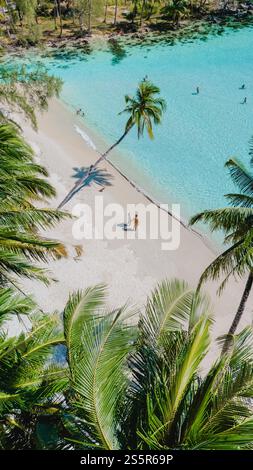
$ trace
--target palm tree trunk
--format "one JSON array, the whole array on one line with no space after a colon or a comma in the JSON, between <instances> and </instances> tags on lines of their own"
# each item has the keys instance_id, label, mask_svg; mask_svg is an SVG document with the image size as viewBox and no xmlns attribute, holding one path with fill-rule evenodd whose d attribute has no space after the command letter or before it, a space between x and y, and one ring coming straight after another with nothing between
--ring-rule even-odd
<instances>
[{"instance_id":1,"label":"palm tree trunk","mask_svg":"<svg viewBox=\"0 0 253 470\"><path fill-rule=\"evenodd\" d=\"M115 4L114 17L114 24L115 26L117 22L117 18L118 4L118 0L115 0Z\"/></svg>"},{"instance_id":2,"label":"palm tree trunk","mask_svg":"<svg viewBox=\"0 0 253 470\"><path fill-rule=\"evenodd\" d=\"M10 27L9 29L10 25L9 20L8 14L7 16L5 9L3 13L4 16L6 31L7 36L10 37Z\"/></svg>"},{"instance_id":3,"label":"palm tree trunk","mask_svg":"<svg viewBox=\"0 0 253 470\"><path fill-rule=\"evenodd\" d=\"M21 12L19 8L17 8L18 15L20 24L20 27L23 28L23 14L22 16Z\"/></svg>"},{"instance_id":4,"label":"palm tree trunk","mask_svg":"<svg viewBox=\"0 0 253 470\"><path fill-rule=\"evenodd\" d=\"M252 287L253 281L253 272L250 272L248 277L244 291L237 311L230 328L227 335L222 351L222 355L226 353L229 349L231 344L232 337L234 334L237 328L245 308L245 305L249 296Z\"/></svg>"},{"instance_id":5,"label":"palm tree trunk","mask_svg":"<svg viewBox=\"0 0 253 470\"><path fill-rule=\"evenodd\" d=\"M88 7L89 8L88 13L88 33L91 33L91 19L92 9L92 5L91 0L89 0Z\"/></svg>"},{"instance_id":6,"label":"palm tree trunk","mask_svg":"<svg viewBox=\"0 0 253 470\"><path fill-rule=\"evenodd\" d=\"M54 16L55 30L57 30L57 17L59 16L58 5L58 1L56 0L54 0L55 7L54 10Z\"/></svg>"},{"instance_id":7,"label":"palm tree trunk","mask_svg":"<svg viewBox=\"0 0 253 470\"><path fill-rule=\"evenodd\" d=\"M66 196L61 202L57 208L61 210L64 206L74 195L89 178L91 173L102 161L106 160L106 159L108 155L115 147L119 145L126 136L133 126L132 126L127 129L119 139L103 154L99 157L93 165L91 165L87 173L75 183L74 187L72 188Z\"/></svg>"},{"instance_id":8,"label":"palm tree trunk","mask_svg":"<svg viewBox=\"0 0 253 470\"><path fill-rule=\"evenodd\" d=\"M57 0L58 7L58 11L60 23L60 37L62 37L63 29L62 13L61 4L61 0Z\"/></svg>"},{"instance_id":9,"label":"palm tree trunk","mask_svg":"<svg viewBox=\"0 0 253 470\"><path fill-rule=\"evenodd\" d=\"M103 21L106 25L107 21L107 16L108 4L108 0L105 1L104 14L104 21Z\"/></svg>"},{"instance_id":10,"label":"palm tree trunk","mask_svg":"<svg viewBox=\"0 0 253 470\"><path fill-rule=\"evenodd\" d=\"M83 32L83 13L80 13L79 18L79 24L81 35Z\"/></svg>"},{"instance_id":11,"label":"palm tree trunk","mask_svg":"<svg viewBox=\"0 0 253 470\"><path fill-rule=\"evenodd\" d=\"M13 18L13 14L8 1L6 0L5 1L5 3L7 11L8 12L10 25L13 33L15 34L16 32L15 24Z\"/></svg>"},{"instance_id":12,"label":"palm tree trunk","mask_svg":"<svg viewBox=\"0 0 253 470\"><path fill-rule=\"evenodd\" d=\"M144 9L145 5L145 0L142 0L142 3L140 15L140 27L142 26L143 18Z\"/></svg>"}]
</instances>

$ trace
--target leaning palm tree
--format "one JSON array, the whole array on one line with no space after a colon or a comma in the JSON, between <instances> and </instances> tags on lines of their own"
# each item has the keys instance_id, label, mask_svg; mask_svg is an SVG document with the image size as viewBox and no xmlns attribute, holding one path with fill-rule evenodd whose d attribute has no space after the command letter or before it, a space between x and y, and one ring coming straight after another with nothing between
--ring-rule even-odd
<instances>
[{"instance_id":1,"label":"leaning palm tree","mask_svg":"<svg viewBox=\"0 0 253 470\"><path fill-rule=\"evenodd\" d=\"M198 214L191 218L190 223L192 225L200 221L208 224L212 232L221 230L225 233L224 242L230 246L221 254L206 268L199 281L199 286L208 279L218 280L222 274L225 277L219 289L220 294L231 276L239 277L248 276L243 294L236 313L228 333L227 340L224 344L223 352L227 351L237 327L243 314L253 283L253 254L252 250L253 242L253 175L238 161L234 159L229 159L225 165L229 170L232 179L239 189L240 193L225 194L226 198L232 206L214 210L208 210Z\"/></svg>"},{"instance_id":2,"label":"leaning palm tree","mask_svg":"<svg viewBox=\"0 0 253 470\"><path fill-rule=\"evenodd\" d=\"M166 107L165 101L160 96L159 98L160 89L151 82L144 79L140 83L137 89L136 94L133 98L128 95L125 96L126 107L120 114L126 114L129 116L123 133L120 138L101 155L94 164L90 167L88 171L75 185L60 204L58 208L62 208L84 184L89 178L92 172L102 161L106 160L110 152L123 141L133 127L137 126L137 133L138 139L143 136L145 130L146 130L150 139L154 139L153 128L153 124L157 125L161 123L162 117Z\"/></svg>"},{"instance_id":3,"label":"leaning palm tree","mask_svg":"<svg viewBox=\"0 0 253 470\"><path fill-rule=\"evenodd\" d=\"M56 240L50 240L42 237L39 232L53 226L66 215L55 210L36 207L34 203L42 205L46 198L52 198L55 194L54 189L46 179L47 171L33 160L33 151L25 142L15 126L8 124L0 125L0 246L0 283L13 282L13 275L24 276L31 278L37 278L46 281L44 270L34 265L31 260L46 261L51 258L59 258L66 255L65 247Z\"/></svg>"},{"instance_id":4,"label":"leaning palm tree","mask_svg":"<svg viewBox=\"0 0 253 470\"><path fill-rule=\"evenodd\" d=\"M68 413L62 414L62 421L65 431L61 435L57 445L62 448L91 449L152 449L156 450L175 449L241 449L253 446L253 426L252 411L249 398L252 394L253 372L253 332L249 327L236 337L231 355L217 360L206 374L200 373L202 362L209 350L211 318L209 302L206 297L195 292L185 283L175 280L170 282L165 281L157 287L147 302L146 311L141 315L137 327L132 317L133 313L121 308L105 314L104 307L104 289L100 286L73 294L64 310L64 329L71 388L68 403Z\"/></svg>"}]
</instances>

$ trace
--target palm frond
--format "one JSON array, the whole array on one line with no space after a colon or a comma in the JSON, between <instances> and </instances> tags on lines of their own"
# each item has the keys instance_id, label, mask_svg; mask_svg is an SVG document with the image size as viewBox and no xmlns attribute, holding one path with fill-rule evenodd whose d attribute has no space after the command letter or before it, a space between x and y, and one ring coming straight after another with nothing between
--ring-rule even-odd
<instances>
[{"instance_id":1,"label":"palm frond","mask_svg":"<svg viewBox=\"0 0 253 470\"><path fill-rule=\"evenodd\" d=\"M231 159L226 162L225 166L229 169L230 175L233 181L238 187L242 193L252 197L253 195L253 176L245 167L242 163L235 159Z\"/></svg>"},{"instance_id":2,"label":"palm frond","mask_svg":"<svg viewBox=\"0 0 253 470\"><path fill-rule=\"evenodd\" d=\"M68 360L70 367L73 388L76 393L74 404L80 415L85 421L87 431L85 441L89 442L92 447L95 443L98 448L113 449L119 448L114 420L114 412L118 399L127 384L123 369L126 358L132 346L133 334L133 328L125 324L121 319L126 309L121 309L102 316L95 309L100 309L104 300L104 286L98 286L92 289L88 289L82 293L78 293L71 297L64 313L65 336L68 347Z\"/></svg>"},{"instance_id":3,"label":"palm frond","mask_svg":"<svg viewBox=\"0 0 253 470\"><path fill-rule=\"evenodd\" d=\"M253 208L243 207L227 207L222 209L212 210L207 210L192 217L189 222L190 225L193 225L198 222L203 222L209 225L210 231L222 230L226 234L235 229L242 224L246 224L248 219L253 217Z\"/></svg>"}]
</instances>

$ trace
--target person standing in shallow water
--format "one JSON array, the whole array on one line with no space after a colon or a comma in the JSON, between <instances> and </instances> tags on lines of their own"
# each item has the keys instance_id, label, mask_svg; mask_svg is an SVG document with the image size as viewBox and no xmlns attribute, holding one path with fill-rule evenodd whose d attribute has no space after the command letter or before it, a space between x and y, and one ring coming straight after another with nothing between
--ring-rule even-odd
<instances>
[{"instance_id":1,"label":"person standing in shallow water","mask_svg":"<svg viewBox=\"0 0 253 470\"><path fill-rule=\"evenodd\" d=\"M200 90L198 85L196 88L196 94L199 94Z\"/></svg>"},{"instance_id":2,"label":"person standing in shallow water","mask_svg":"<svg viewBox=\"0 0 253 470\"><path fill-rule=\"evenodd\" d=\"M247 102L247 97L245 97L242 103L242 104L246 104Z\"/></svg>"}]
</instances>

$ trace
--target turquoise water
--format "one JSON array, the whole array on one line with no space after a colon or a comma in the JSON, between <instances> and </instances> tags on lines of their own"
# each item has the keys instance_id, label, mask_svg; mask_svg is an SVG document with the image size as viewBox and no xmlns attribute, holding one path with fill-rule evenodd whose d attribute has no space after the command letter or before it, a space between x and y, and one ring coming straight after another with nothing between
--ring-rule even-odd
<instances>
[{"instance_id":1,"label":"turquoise water","mask_svg":"<svg viewBox=\"0 0 253 470\"><path fill-rule=\"evenodd\" d=\"M119 137L124 127L125 117L117 115L124 108L124 94L134 92L137 82L146 75L161 88L161 95L167 100L167 110L161 126L155 128L155 140L151 141L146 137L138 141L135 130L126 138L120 148L125 156L118 160L118 166L127 171L130 167L132 174L134 168L144 174L149 182L149 191L159 194L161 202L178 202L182 204L183 213L185 217L204 209L224 205L223 194L234 190L224 167L225 161L231 156L237 156L247 164L249 160L248 144L253 132L253 31L250 26L236 31L228 30L222 35L209 35L206 40L196 39L172 45L164 41L138 45L126 45L116 48L80 52L70 54L57 52L51 55L43 54L40 59L50 71L64 79L62 98L65 102L77 108L82 107L86 113L86 124L99 132L109 144ZM246 91L238 90L242 83L246 83ZM246 106L240 103L246 95L248 100ZM201 88L198 96L194 94L197 85Z\"/></svg>"}]
</instances>

